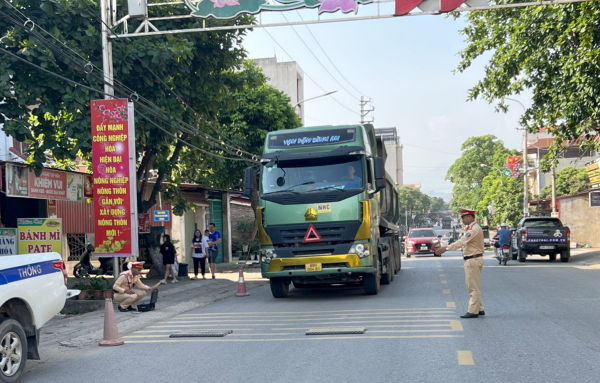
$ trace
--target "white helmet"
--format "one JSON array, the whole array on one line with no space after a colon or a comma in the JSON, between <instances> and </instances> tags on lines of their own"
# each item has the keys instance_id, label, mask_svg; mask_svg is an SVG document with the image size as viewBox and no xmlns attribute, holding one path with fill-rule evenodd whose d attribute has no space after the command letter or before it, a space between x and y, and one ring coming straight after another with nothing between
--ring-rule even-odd
<instances>
[{"instance_id":1,"label":"white helmet","mask_svg":"<svg viewBox=\"0 0 600 383\"><path fill-rule=\"evenodd\" d=\"M501 225L499 226L504 227L508 227L506 223L501 223Z\"/></svg>"}]
</instances>

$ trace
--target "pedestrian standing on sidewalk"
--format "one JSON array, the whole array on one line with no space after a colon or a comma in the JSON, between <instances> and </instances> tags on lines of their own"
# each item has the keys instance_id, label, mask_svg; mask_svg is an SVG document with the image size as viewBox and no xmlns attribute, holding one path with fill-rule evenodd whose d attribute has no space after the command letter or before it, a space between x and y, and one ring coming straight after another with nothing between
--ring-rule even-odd
<instances>
[{"instance_id":1,"label":"pedestrian standing on sidewalk","mask_svg":"<svg viewBox=\"0 0 600 383\"><path fill-rule=\"evenodd\" d=\"M175 262L175 255L176 253L175 248L170 239L170 235L165 234L163 237L163 243L160 248L160 252L163 257L163 266L164 264L166 269L165 272L164 279L159 282L162 284L166 284L169 273L171 273L173 277L172 283L177 283L178 281L177 276L173 269L173 265Z\"/></svg>"},{"instance_id":2,"label":"pedestrian standing on sidewalk","mask_svg":"<svg viewBox=\"0 0 600 383\"><path fill-rule=\"evenodd\" d=\"M212 275L212 279L215 279L216 267L216 263L218 254L219 246L218 246L222 241L222 237L220 232L216 230L215 224L211 222L209 225L209 239L208 244L209 248L210 268Z\"/></svg>"},{"instance_id":3,"label":"pedestrian standing on sidewalk","mask_svg":"<svg viewBox=\"0 0 600 383\"><path fill-rule=\"evenodd\" d=\"M200 234L202 234L200 230L196 230L194 234L191 245L192 249L194 266L194 277L191 279L198 279L198 266L200 266L201 271L202 279L206 279L205 275L206 265L206 248L209 248L205 238Z\"/></svg>"},{"instance_id":4,"label":"pedestrian standing on sidewalk","mask_svg":"<svg viewBox=\"0 0 600 383\"><path fill-rule=\"evenodd\" d=\"M440 255L449 250L453 250L462 249L463 253L466 285L470 298L467 314L461 316L461 318L476 318L485 315L484 307L481 302L480 278L483 265L484 240L482 227L475 220L475 211L466 209L462 209L460 214L464 225L466 226L465 233L460 239L446 247L442 247L435 251L436 255Z\"/></svg>"},{"instance_id":5,"label":"pedestrian standing on sidewalk","mask_svg":"<svg viewBox=\"0 0 600 383\"><path fill-rule=\"evenodd\" d=\"M143 262L133 262L130 270L122 272L113 285L114 295L114 300L119 303L118 308L120 312L133 311L138 311L132 306L141 300L146 296L146 291L152 290L156 287L150 287L141 282L139 275L142 273ZM132 289L135 285L138 289Z\"/></svg>"}]
</instances>

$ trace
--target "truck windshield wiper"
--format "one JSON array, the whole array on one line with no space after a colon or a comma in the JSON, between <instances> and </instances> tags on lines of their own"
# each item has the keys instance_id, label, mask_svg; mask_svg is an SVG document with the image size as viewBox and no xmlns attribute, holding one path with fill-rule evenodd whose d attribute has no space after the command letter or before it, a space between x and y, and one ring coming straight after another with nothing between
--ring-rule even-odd
<instances>
[{"instance_id":1,"label":"truck windshield wiper","mask_svg":"<svg viewBox=\"0 0 600 383\"><path fill-rule=\"evenodd\" d=\"M314 184L316 182L314 181L307 181L296 185L294 185L286 189L279 191L280 192L284 192L291 191L291 189L292 189L299 186Z\"/></svg>"}]
</instances>

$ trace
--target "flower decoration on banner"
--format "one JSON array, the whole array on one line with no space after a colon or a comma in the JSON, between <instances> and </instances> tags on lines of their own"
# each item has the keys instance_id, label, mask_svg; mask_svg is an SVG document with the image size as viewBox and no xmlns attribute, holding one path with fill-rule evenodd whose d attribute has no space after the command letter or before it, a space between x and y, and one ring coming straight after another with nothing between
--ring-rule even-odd
<instances>
[{"instance_id":1,"label":"flower decoration on banner","mask_svg":"<svg viewBox=\"0 0 600 383\"><path fill-rule=\"evenodd\" d=\"M236 0L210 0L214 5L213 4L213 8L222 8L226 6L236 6L240 5L238 1Z\"/></svg>"},{"instance_id":2,"label":"flower decoration on banner","mask_svg":"<svg viewBox=\"0 0 600 383\"><path fill-rule=\"evenodd\" d=\"M205 18L213 17L219 19L231 19L243 14L254 14L264 11L280 11L293 10L303 8L318 8L318 14L335 12L339 10L344 13L354 12L358 13L358 4L368 4L373 2L373 0L209 0L204 0L198 3L187 0L183 0L191 11L191 15L196 17Z\"/></svg>"},{"instance_id":3,"label":"flower decoration on banner","mask_svg":"<svg viewBox=\"0 0 600 383\"><path fill-rule=\"evenodd\" d=\"M509 176L511 175L516 178L519 174L517 170L519 168L522 158L523 157L519 156L514 155L516 156L508 156L506 164L505 175L506 173L508 177Z\"/></svg>"}]
</instances>

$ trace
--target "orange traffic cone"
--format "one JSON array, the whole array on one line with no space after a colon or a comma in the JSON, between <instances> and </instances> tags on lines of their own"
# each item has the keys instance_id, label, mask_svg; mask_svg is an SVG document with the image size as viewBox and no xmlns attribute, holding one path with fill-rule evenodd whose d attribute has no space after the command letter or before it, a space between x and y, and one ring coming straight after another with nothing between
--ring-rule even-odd
<instances>
[{"instance_id":1,"label":"orange traffic cone","mask_svg":"<svg viewBox=\"0 0 600 383\"><path fill-rule=\"evenodd\" d=\"M104 329L104 335L103 340L98 344L101 346L114 346L123 345L124 341L119 337L115 316L112 299L106 297L105 302Z\"/></svg>"},{"instance_id":2,"label":"orange traffic cone","mask_svg":"<svg viewBox=\"0 0 600 383\"><path fill-rule=\"evenodd\" d=\"M238 291L235 295L236 297L240 297L249 296L249 294L247 291L245 283L242 269L240 269L239 272Z\"/></svg>"}]
</instances>

